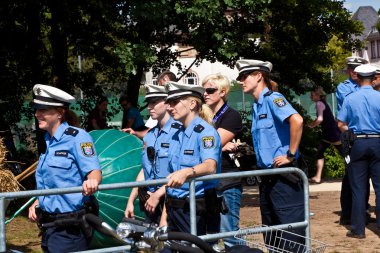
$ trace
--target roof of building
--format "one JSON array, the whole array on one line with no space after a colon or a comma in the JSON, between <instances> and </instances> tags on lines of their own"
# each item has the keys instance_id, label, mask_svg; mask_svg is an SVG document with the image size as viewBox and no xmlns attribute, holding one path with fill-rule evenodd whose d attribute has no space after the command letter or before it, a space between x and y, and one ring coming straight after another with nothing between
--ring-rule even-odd
<instances>
[{"instance_id":1,"label":"roof of building","mask_svg":"<svg viewBox=\"0 0 380 253\"><path fill-rule=\"evenodd\" d=\"M361 21L363 23L364 29L362 34L363 35L356 37L362 41L366 39L369 34L371 33L373 26L375 26L379 20L379 17L377 11L371 6L360 6L357 11L353 14L352 19L355 20Z\"/></svg>"}]
</instances>

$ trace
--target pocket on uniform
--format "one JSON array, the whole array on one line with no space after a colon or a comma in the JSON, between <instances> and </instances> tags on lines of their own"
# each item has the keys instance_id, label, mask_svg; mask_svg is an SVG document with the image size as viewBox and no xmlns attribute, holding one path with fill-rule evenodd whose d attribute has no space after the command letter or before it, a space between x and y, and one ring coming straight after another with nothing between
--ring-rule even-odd
<instances>
[{"instance_id":1,"label":"pocket on uniform","mask_svg":"<svg viewBox=\"0 0 380 253\"><path fill-rule=\"evenodd\" d=\"M271 148L275 147L279 145L278 143L279 141L277 137L276 128L275 130L274 124L272 120L264 119L257 121L257 130L260 137L259 139L260 141L260 147L265 149L266 148Z\"/></svg>"},{"instance_id":2,"label":"pocket on uniform","mask_svg":"<svg viewBox=\"0 0 380 253\"><path fill-rule=\"evenodd\" d=\"M47 162L48 166L51 167L59 168L63 169L67 169L71 168L72 162L72 160L65 157L57 157L53 158L50 158Z\"/></svg>"},{"instance_id":3,"label":"pocket on uniform","mask_svg":"<svg viewBox=\"0 0 380 253\"><path fill-rule=\"evenodd\" d=\"M183 157L181 160L181 165L180 163L181 169L186 168L190 168L200 163L202 162L200 162L194 157L186 158L188 157Z\"/></svg>"}]
</instances>

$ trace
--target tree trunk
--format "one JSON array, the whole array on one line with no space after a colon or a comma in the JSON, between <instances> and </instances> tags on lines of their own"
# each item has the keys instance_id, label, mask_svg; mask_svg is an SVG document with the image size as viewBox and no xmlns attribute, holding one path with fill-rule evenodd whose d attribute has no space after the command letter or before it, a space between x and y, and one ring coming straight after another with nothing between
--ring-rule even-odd
<instances>
[{"instance_id":1,"label":"tree trunk","mask_svg":"<svg viewBox=\"0 0 380 253\"><path fill-rule=\"evenodd\" d=\"M144 68L142 64L141 64L137 66L137 70L135 75L130 74L127 86L127 95L131 101L132 105L139 107L138 102L139 91L141 84L141 80L144 73Z\"/></svg>"}]
</instances>

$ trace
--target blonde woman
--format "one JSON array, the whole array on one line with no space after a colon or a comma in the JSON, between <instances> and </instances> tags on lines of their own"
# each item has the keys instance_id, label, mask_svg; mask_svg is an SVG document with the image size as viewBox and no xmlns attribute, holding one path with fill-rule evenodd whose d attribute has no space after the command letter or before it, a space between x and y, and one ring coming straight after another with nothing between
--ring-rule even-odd
<instances>
[{"instance_id":1,"label":"blonde woman","mask_svg":"<svg viewBox=\"0 0 380 253\"><path fill-rule=\"evenodd\" d=\"M189 196L189 183L185 182L187 179L220 172L221 160L221 144L219 135L213 126L207 122L212 122L210 109L204 104L203 96L205 89L200 86L182 84L175 82L169 82L165 85L168 91L168 96L166 102L169 106L168 110L173 119L179 121L183 126L177 134L173 138L169 145L176 145L177 150L172 150L172 155L169 162L169 169L171 173L168 177L166 205L168 219L168 226L171 231L177 231L190 233ZM217 201L215 188L217 184L217 180L203 181L196 182L197 227L199 235L205 234L212 221L212 227L218 223L219 211L216 207Z\"/></svg>"},{"instance_id":2,"label":"blonde woman","mask_svg":"<svg viewBox=\"0 0 380 253\"><path fill-rule=\"evenodd\" d=\"M231 172L238 172L239 169L230 155L234 153L237 149L237 144L233 143L232 140L238 137L242 129L242 119L240 114L232 108L228 106L227 101L228 94L230 90L230 82L226 76L219 74L212 74L205 77L202 82L202 85L205 89L204 97L205 103L209 106L213 113L213 122L221 138L222 150L222 166L221 171L222 173ZM223 197L228 208L228 212L221 215L220 232L227 232L239 230L239 220L240 202L243 188L241 178L228 178L224 179L221 179L217 188L218 194ZM226 247L230 247L239 243L240 242L232 237L224 239L224 243Z\"/></svg>"}]
</instances>

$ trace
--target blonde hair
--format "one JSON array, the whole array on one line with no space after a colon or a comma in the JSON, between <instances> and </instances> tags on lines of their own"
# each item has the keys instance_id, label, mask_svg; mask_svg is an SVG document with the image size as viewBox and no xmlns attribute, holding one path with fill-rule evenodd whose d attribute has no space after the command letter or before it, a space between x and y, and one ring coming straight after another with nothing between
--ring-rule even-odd
<instances>
[{"instance_id":1,"label":"blonde hair","mask_svg":"<svg viewBox=\"0 0 380 253\"><path fill-rule=\"evenodd\" d=\"M226 97L227 96L230 90L231 84L228 78L225 76L218 73L219 74L211 74L205 77L202 81L202 86L206 86L204 85L208 82L210 82L217 85L219 91L223 91L226 93Z\"/></svg>"},{"instance_id":2,"label":"blonde hair","mask_svg":"<svg viewBox=\"0 0 380 253\"><path fill-rule=\"evenodd\" d=\"M199 114L200 119L201 118L208 123L213 126L213 113L209 106L204 103L203 102L200 98L192 96L189 96L185 99L189 99L190 98L196 101L197 105L196 109Z\"/></svg>"}]
</instances>

